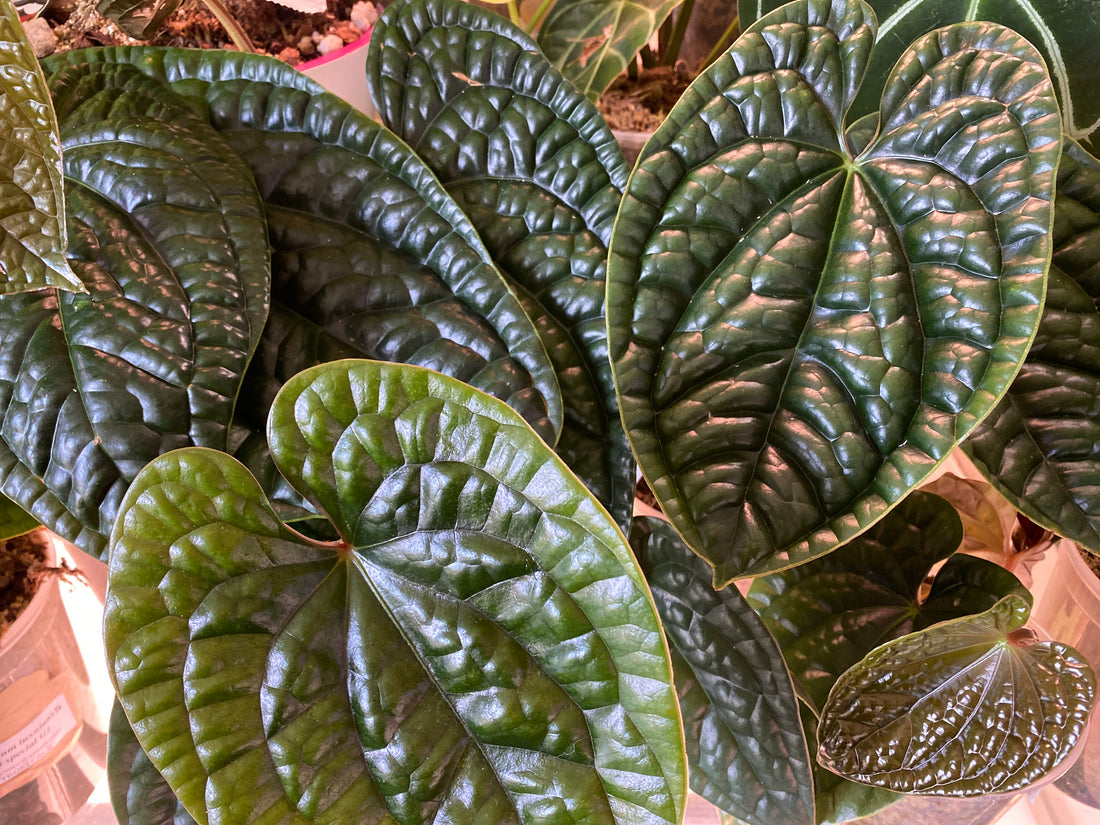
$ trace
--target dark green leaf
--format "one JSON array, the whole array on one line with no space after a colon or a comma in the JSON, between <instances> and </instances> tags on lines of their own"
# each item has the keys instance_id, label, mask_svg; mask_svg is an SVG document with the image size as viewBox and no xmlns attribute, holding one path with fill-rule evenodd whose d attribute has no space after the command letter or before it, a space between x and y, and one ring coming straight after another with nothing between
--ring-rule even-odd
<instances>
[{"instance_id":1,"label":"dark green leaf","mask_svg":"<svg viewBox=\"0 0 1100 825\"><path fill-rule=\"evenodd\" d=\"M54 286L68 290L83 291L83 286L65 260L66 238L60 144L52 104L41 69L24 33L18 14L12 4L0 2L0 122L3 134L0 143L5 160L0 167L0 186L4 195L0 200L0 294Z\"/></svg>"},{"instance_id":2,"label":"dark green leaf","mask_svg":"<svg viewBox=\"0 0 1100 825\"><path fill-rule=\"evenodd\" d=\"M245 429L261 433L271 398L286 377L311 364L353 355L412 361L447 372L510 401L551 441L561 417L557 382L532 324L491 264L472 227L430 173L400 142L292 68L272 59L223 52L118 48L65 53L48 61L58 106L72 129L130 129L131 118L150 116L146 128L166 131L190 123L202 134L203 151L216 154L233 168L209 174L209 180L245 191L253 199L259 182L267 226L253 224L246 236L258 255L274 254L274 312L267 326L250 312L230 321L230 326L246 322L250 337L264 333L233 412ZM53 499L40 500L36 479L46 474L61 486L73 482L93 488L57 493L79 521L107 532L128 477L87 459L102 449L91 424L71 418L65 422L66 439L54 442L54 452L20 457L29 470L5 487L13 497L50 513L46 523L70 520L61 531L71 536L81 529ZM66 370L64 344L47 307L32 306L19 334L42 338L38 357L57 359L49 368L57 374ZM156 231L173 240L170 254L217 245L217 232L205 238L183 208L166 216ZM187 441L148 443L126 453L134 471L150 457ZM238 292L231 279L218 274L216 294L231 301ZM90 139L72 154L114 151ZM273 487L283 488L273 470L250 462ZM157 401L156 412L165 415L181 409L179 402ZM140 199L143 190L117 186L117 197ZM141 232L133 230L134 244L119 244L119 255L141 246ZM49 400L58 407L72 395L61 386ZM89 322L108 323L94 313L99 304L88 304ZM95 472L72 473L77 463L95 468ZM12 349L13 369L21 363L21 349ZM131 429L119 436L131 440L141 434ZM223 399L231 410L236 389ZM138 151L131 147L116 152L125 157ZM259 461L265 453L261 447L250 454ZM236 160L233 150L245 155L245 165ZM141 269L143 261L119 264Z\"/></svg>"},{"instance_id":3,"label":"dark green leaf","mask_svg":"<svg viewBox=\"0 0 1100 825\"><path fill-rule=\"evenodd\" d=\"M648 144L628 185L610 248L608 298L609 337L622 413L642 471L679 533L715 567L715 584L781 569L823 554L867 528L931 472L994 405L1013 379L1038 323L1050 251L1051 199L1062 140L1056 102L1039 55L1022 39L992 24L960 25L914 44L887 85L878 134L857 157L842 141L843 120L867 63L875 31L866 7L856 2L808 0L791 4L761 20L693 84Z\"/></svg>"},{"instance_id":4,"label":"dark green leaf","mask_svg":"<svg viewBox=\"0 0 1100 825\"><path fill-rule=\"evenodd\" d=\"M819 725L819 758L828 768L850 778L898 791L943 795L974 796L1020 790L1050 772L1065 758L1085 730L1095 693L1095 678L1087 662L1070 647L1057 643L1037 643L1021 630L1030 610L1029 600L1011 594L981 615L941 623L883 645L842 676L831 692Z\"/></svg>"},{"instance_id":5,"label":"dark green leaf","mask_svg":"<svg viewBox=\"0 0 1100 825\"><path fill-rule=\"evenodd\" d=\"M860 114L876 110L885 77L909 43L933 29L959 22L983 20L1004 25L1018 32L1037 47L1049 67L1055 90L1062 105L1066 132L1081 139L1095 132L1100 125L1100 64L1094 59L1095 47L1100 31L1100 18L1096 13L1095 0L937 0L868 0L879 21L879 36L863 88L855 104L855 111ZM764 14L782 5L785 0L739 0L739 12L742 25L746 27Z\"/></svg>"},{"instance_id":6,"label":"dark green leaf","mask_svg":"<svg viewBox=\"0 0 1100 825\"><path fill-rule=\"evenodd\" d=\"M551 443L556 441L562 417L559 387L535 328L491 262L472 225L419 158L384 128L278 61L225 52L119 51L119 59L141 66L207 112L211 122L249 166L265 203L272 253L272 300L290 324L270 325L243 392L267 397L290 374L321 360L348 354L432 367L509 402ZM257 404L258 416L245 422L262 428L267 406ZM296 353L287 336L307 343L307 351Z\"/></svg>"},{"instance_id":7,"label":"dark green leaf","mask_svg":"<svg viewBox=\"0 0 1100 825\"><path fill-rule=\"evenodd\" d=\"M777 639L798 686L818 713L837 678L882 643L943 620L982 612L1010 593L1026 596L1026 591L1013 575L988 561L954 554L962 540L962 525L954 509L942 497L915 491L867 532L822 558L754 581L747 597ZM946 560L927 593L923 586L935 567Z\"/></svg>"},{"instance_id":8,"label":"dark green leaf","mask_svg":"<svg viewBox=\"0 0 1100 825\"><path fill-rule=\"evenodd\" d=\"M539 28L538 45L554 64L586 95L593 100L597 99L618 75L622 73L681 0L556 0Z\"/></svg>"},{"instance_id":9,"label":"dark green leaf","mask_svg":"<svg viewBox=\"0 0 1100 825\"><path fill-rule=\"evenodd\" d=\"M1033 521L1100 553L1100 499L1096 494L1100 473L1100 337L1100 162L1071 142L1067 142L1059 172L1053 238L1055 247L1046 303L1038 335L1018 378L1001 404L963 446L978 468Z\"/></svg>"},{"instance_id":10,"label":"dark green leaf","mask_svg":"<svg viewBox=\"0 0 1100 825\"><path fill-rule=\"evenodd\" d=\"M813 783L807 747L791 679L775 640L735 587L716 592L711 586L709 567L685 546L666 521L639 517L632 528L631 543L642 564L672 649L675 678L685 725L692 790L721 809L755 825L793 825L814 823Z\"/></svg>"},{"instance_id":11,"label":"dark green leaf","mask_svg":"<svg viewBox=\"0 0 1100 825\"><path fill-rule=\"evenodd\" d=\"M176 451L149 464L127 496L112 546L106 626L108 656L120 698L149 757L199 822L378 822L389 812L397 821L504 822L679 822L685 788L682 735L667 653L649 592L620 531L582 485L513 410L495 399L428 369L347 360L312 369L289 380L274 404L268 437L282 474L329 516L342 538L333 544L312 542L281 525L252 475L225 453L196 449Z\"/></svg>"},{"instance_id":12,"label":"dark green leaf","mask_svg":"<svg viewBox=\"0 0 1100 825\"><path fill-rule=\"evenodd\" d=\"M194 820L178 800L167 783L153 765L137 740L120 704L116 701L111 712L108 740L107 773L111 802L118 825L194 825Z\"/></svg>"},{"instance_id":13,"label":"dark green leaf","mask_svg":"<svg viewBox=\"0 0 1100 825\"><path fill-rule=\"evenodd\" d=\"M0 297L0 410L0 475L3 491L46 525L95 555L102 552L125 488L145 463L166 450L190 444L225 449L237 391L267 313L269 267L262 207L246 168L211 127L168 89L154 88L134 68L120 67L112 74L58 73L50 77L60 116L68 192L69 260L87 287L88 295L43 291Z\"/></svg>"},{"instance_id":14,"label":"dark green leaf","mask_svg":"<svg viewBox=\"0 0 1100 825\"><path fill-rule=\"evenodd\" d=\"M565 403L565 424L556 449L625 528L630 522L636 470L620 421L608 354L605 324L606 247L627 174L619 147L597 110L574 89L537 50L533 41L503 18L466 2L417 0L392 5L375 26L367 62L368 79L382 119L423 158L470 217L501 271L524 300L553 362Z\"/></svg>"}]
</instances>

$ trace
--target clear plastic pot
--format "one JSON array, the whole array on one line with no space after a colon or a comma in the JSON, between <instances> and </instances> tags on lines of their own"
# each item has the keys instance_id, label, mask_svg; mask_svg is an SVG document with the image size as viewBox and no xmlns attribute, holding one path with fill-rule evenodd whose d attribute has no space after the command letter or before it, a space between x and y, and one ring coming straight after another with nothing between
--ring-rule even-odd
<instances>
[{"instance_id":1,"label":"clear plastic pot","mask_svg":"<svg viewBox=\"0 0 1100 825\"><path fill-rule=\"evenodd\" d=\"M101 565L42 529L38 535L47 548L47 564L55 570L44 578L30 603L0 640L0 823L55 825L68 819L88 798L105 769L107 724L113 696L105 665L101 634L104 576Z\"/></svg>"}]
</instances>

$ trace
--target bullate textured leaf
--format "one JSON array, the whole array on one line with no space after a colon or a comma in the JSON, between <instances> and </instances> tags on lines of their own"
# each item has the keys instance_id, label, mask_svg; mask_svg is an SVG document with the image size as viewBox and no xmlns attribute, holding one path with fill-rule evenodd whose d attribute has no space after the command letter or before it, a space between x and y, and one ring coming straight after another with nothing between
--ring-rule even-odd
<instances>
[{"instance_id":1,"label":"bullate textured leaf","mask_svg":"<svg viewBox=\"0 0 1100 825\"><path fill-rule=\"evenodd\" d=\"M959 22L988 21L1004 25L1018 32L1038 48L1047 64L1064 114L1064 129L1071 137L1083 139L1095 133L1100 126L1100 68L1092 57L1099 29L1093 0L969 0L965 2L945 2L941 0L867 0L879 19L879 33L866 81L855 104L857 113L873 112L877 108L883 81L907 44L933 29ZM739 0L739 12L742 25L747 27L763 15L783 5L784 0Z\"/></svg>"},{"instance_id":2,"label":"bullate textured leaf","mask_svg":"<svg viewBox=\"0 0 1100 825\"><path fill-rule=\"evenodd\" d=\"M65 260L66 236L60 143L57 126L43 74L23 32L18 12L10 3L4 3L0 8L0 120L2 124L0 182L4 196L0 201L0 295L52 286L73 291L84 291L83 285Z\"/></svg>"},{"instance_id":3,"label":"bullate textured leaf","mask_svg":"<svg viewBox=\"0 0 1100 825\"><path fill-rule=\"evenodd\" d=\"M331 520L341 539L329 544L310 541L281 524L251 474L223 452L192 449L167 454L147 466L129 493L113 540L106 625L108 656L122 704L145 751L198 822L557 821L675 823L681 815L685 784L681 728L667 652L650 595L621 533L603 510L521 418L503 403L428 369L344 360L308 370L288 382L272 407L270 448L284 476Z\"/></svg>"},{"instance_id":4,"label":"bullate textured leaf","mask_svg":"<svg viewBox=\"0 0 1100 825\"><path fill-rule=\"evenodd\" d=\"M422 1L396 5L376 23L367 60L367 78L382 119L423 158L472 220L491 255L534 318L561 385L566 417L557 450L626 529L631 516L636 468L620 420L607 351L605 301L607 243L628 173L618 144L597 111L538 50L533 40L503 18L464 2L433 3Z\"/></svg>"},{"instance_id":5,"label":"bullate textured leaf","mask_svg":"<svg viewBox=\"0 0 1100 825\"><path fill-rule=\"evenodd\" d=\"M778 646L761 620L735 587L716 592L711 586L708 566L685 546L666 521L655 518L637 518L629 537L645 572L670 644L685 728L692 790L722 810L754 825L813 825L815 818L811 766L792 681Z\"/></svg>"},{"instance_id":6,"label":"bullate textured leaf","mask_svg":"<svg viewBox=\"0 0 1100 825\"><path fill-rule=\"evenodd\" d=\"M1049 279L1048 294L1038 334L1019 375L1002 402L962 446L978 467L1016 507L1037 523L1092 550L1100 554L1100 502L1094 494L1100 481L1100 463L1095 446L1100 442L1100 420L1097 403L1100 393L1100 279L1100 162L1073 142L1067 142L1059 172L1053 236L1055 249Z\"/></svg>"},{"instance_id":7,"label":"bullate textured leaf","mask_svg":"<svg viewBox=\"0 0 1100 825\"><path fill-rule=\"evenodd\" d=\"M1040 57L1020 36L990 24L960 24L928 35L908 48L887 81L876 134L861 124L855 146L845 138L845 118L867 69L875 35L874 16L864 3L815 0L790 4L758 21L694 83L644 149L626 190L609 251L608 337L624 421L643 473L679 532L715 569L715 584L786 568L827 552L870 526L931 472L992 408L1014 378L1039 322L1049 258L1054 181L1062 140L1058 107Z\"/></svg>"},{"instance_id":8,"label":"bullate textured leaf","mask_svg":"<svg viewBox=\"0 0 1100 825\"><path fill-rule=\"evenodd\" d=\"M1030 613L1029 599L1010 594L983 614L942 623L883 645L841 677L830 694L819 728L819 759L831 769L851 778L903 792L973 796L1018 790L1044 776L1064 759L1085 729L1095 691L1095 678L1087 662L1073 648L1054 642L1031 643L1018 632Z\"/></svg>"}]
</instances>

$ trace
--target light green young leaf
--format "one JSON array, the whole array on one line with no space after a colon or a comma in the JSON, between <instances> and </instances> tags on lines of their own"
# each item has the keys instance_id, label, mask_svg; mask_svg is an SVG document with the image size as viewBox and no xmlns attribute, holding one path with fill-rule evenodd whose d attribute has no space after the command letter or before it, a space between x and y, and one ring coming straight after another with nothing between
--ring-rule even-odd
<instances>
[{"instance_id":1,"label":"light green young leaf","mask_svg":"<svg viewBox=\"0 0 1100 825\"><path fill-rule=\"evenodd\" d=\"M0 295L51 286L83 293L85 288L69 267L65 257L67 242L60 142L52 104L41 69L28 43L17 13L8 0L0 0L0 133L0 147L6 160L0 167Z\"/></svg>"},{"instance_id":2,"label":"light green young leaf","mask_svg":"<svg viewBox=\"0 0 1100 825\"><path fill-rule=\"evenodd\" d=\"M622 534L595 500L526 423L506 404L427 368L345 360L308 370L289 380L274 402L268 431L272 454L285 477L330 518L342 539L331 544L312 541L282 525L252 475L225 453L194 448L170 453L150 463L131 487L113 533L106 626L108 657L122 704L146 753L198 822L251 823L411 821L545 822L564 817L592 823L677 823L686 787L681 727L667 651L651 597Z\"/></svg>"}]
</instances>

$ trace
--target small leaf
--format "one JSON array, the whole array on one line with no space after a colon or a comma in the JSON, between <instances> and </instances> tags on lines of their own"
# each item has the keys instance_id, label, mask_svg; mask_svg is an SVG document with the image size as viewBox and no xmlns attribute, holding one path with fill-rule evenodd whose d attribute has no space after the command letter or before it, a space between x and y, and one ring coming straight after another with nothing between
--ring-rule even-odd
<instances>
[{"instance_id":1,"label":"small leaf","mask_svg":"<svg viewBox=\"0 0 1100 825\"><path fill-rule=\"evenodd\" d=\"M65 209L61 162L61 147L52 103L42 72L28 42L18 15L10 3L0 3L0 119L3 125L3 137L0 143L6 161L0 168L0 184L3 188L3 197L0 201L0 295L50 286L80 292L84 291L84 285L70 269L65 257L67 242L64 215Z\"/></svg>"},{"instance_id":2,"label":"small leaf","mask_svg":"<svg viewBox=\"0 0 1100 825\"><path fill-rule=\"evenodd\" d=\"M1087 662L1073 649L1058 643L1031 643L1019 634L1030 610L1028 600L1011 594L981 615L945 622L885 644L845 673L834 687L824 708L819 729L819 758L826 767L850 778L906 793L969 796L1017 791L1046 775L1066 757L1085 730L1095 693L1095 678Z\"/></svg>"},{"instance_id":3,"label":"small leaf","mask_svg":"<svg viewBox=\"0 0 1100 825\"><path fill-rule=\"evenodd\" d=\"M0 540L20 535L40 526L39 522L25 510L5 496L0 496Z\"/></svg>"},{"instance_id":4,"label":"small leaf","mask_svg":"<svg viewBox=\"0 0 1100 825\"><path fill-rule=\"evenodd\" d=\"M735 587L715 592L711 586L709 570L703 561L690 552L666 521L654 518L638 518L631 531L631 542L645 571L672 650L676 682L685 723L692 790L717 807L755 825L811 825L814 821L813 785L808 752L793 687L780 650L762 622Z\"/></svg>"},{"instance_id":5,"label":"small leaf","mask_svg":"<svg viewBox=\"0 0 1100 825\"><path fill-rule=\"evenodd\" d=\"M153 37L168 19L181 5L182 0L100 0L96 8L99 13L118 24L123 31L136 39L147 40Z\"/></svg>"},{"instance_id":6,"label":"small leaf","mask_svg":"<svg viewBox=\"0 0 1100 825\"><path fill-rule=\"evenodd\" d=\"M556 0L539 28L538 45L551 61L591 100L596 100L628 66L638 52L650 39L677 5L680 0Z\"/></svg>"},{"instance_id":7,"label":"small leaf","mask_svg":"<svg viewBox=\"0 0 1100 825\"><path fill-rule=\"evenodd\" d=\"M1049 260L1054 180L1062 139L1056 101L1039 54L1022 38L992 24L962 24L927 36L910 47L886 82L877 135L855 156L845 140L844 119L864 75L875 35L872 12L860 2L801 0L760 19L693 83L646 146L628 185L611 242L608 272L609 342L623 418L642 471L676 529L715 569L715 585L783 569L821 555L866 529L924 479L994 406L1017 372L1038 325Z\"/></svg>"},{"instance_id":8,"label":"small leaf","mask_svg":"<svg viewBox=\"0 0 1100 825\"><path fill-rule=\"evenodd\" d=\"M1010 593L1027 594L1012 574L985 560L955 554L962 537L962 526L954 508L939 496L915 491L867 532L822 558L754 581L747 598L774 635L801 691L814 711L819 713L836 679L882 643L939 621L982 612ZM929 591L924 582L939 567Z\"/></svg>"},{"instance_id":9,"label":"small leaf","mask_svg":"<svg viewBox=\"0 0 1100 825\"><path fill-rule=\"evenodd\" d=\"M623 537L604 511L522 419L504 403L427 369L364 361L342 361L309 370L288 381L273 405L268 443L282 473L330 519L342 538L333 544L311 541L281 524L252 476L226 453L200 449L177 450L148 464L128 495L113 535L105 639L117 690L142 747L198 822L307 822L444 821L536 822L565 817L590 823L679 822L685 789L681 728L667 653L651 598Z\"/></svg>"}]
</instances>

